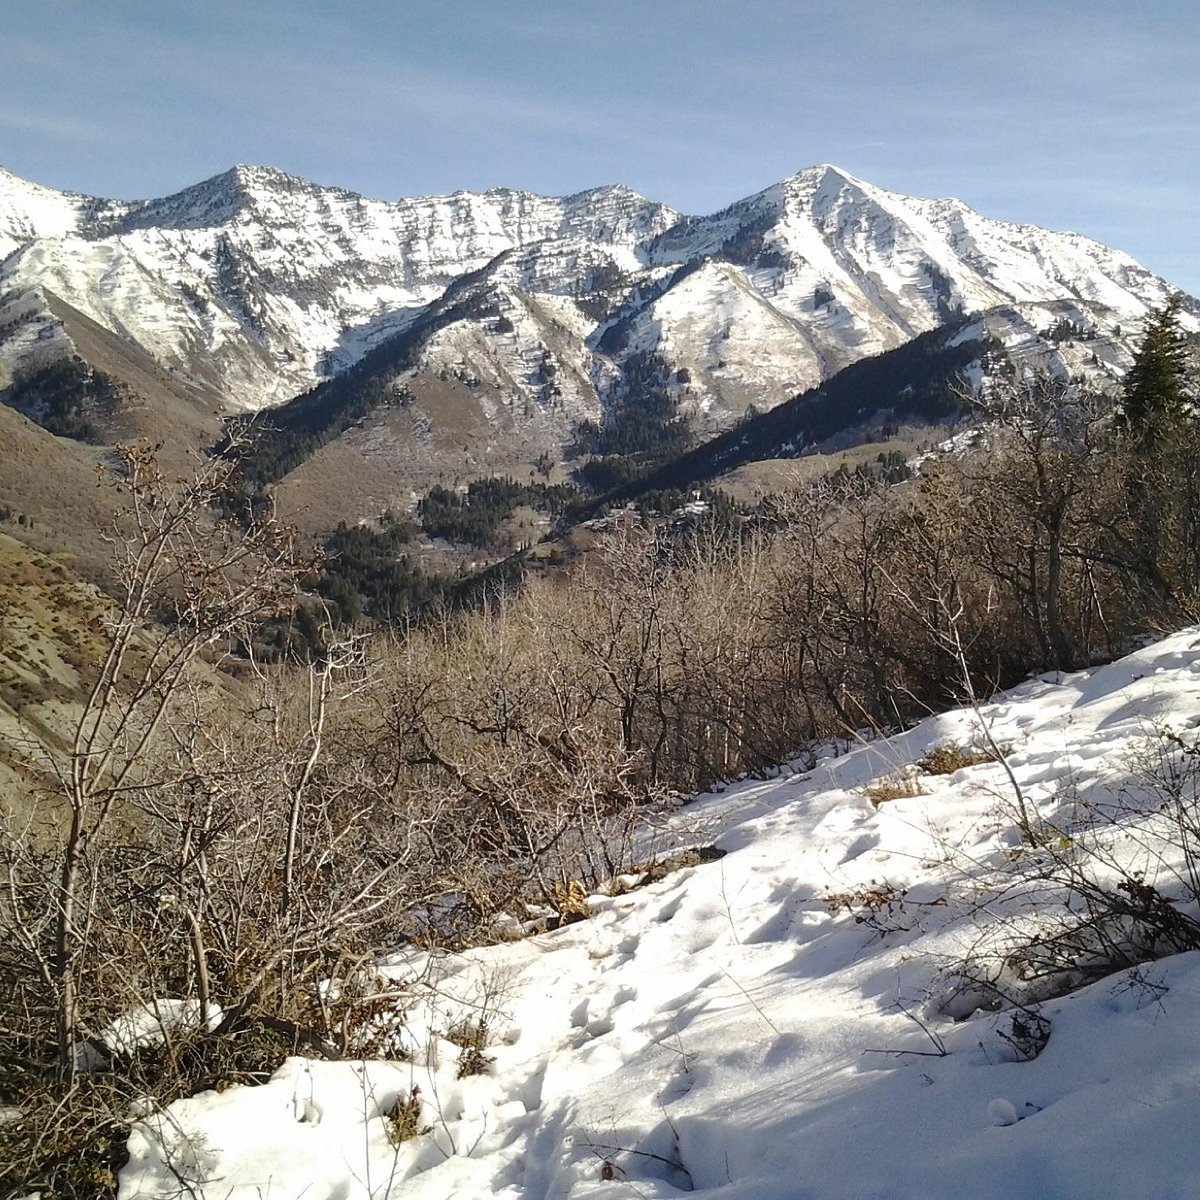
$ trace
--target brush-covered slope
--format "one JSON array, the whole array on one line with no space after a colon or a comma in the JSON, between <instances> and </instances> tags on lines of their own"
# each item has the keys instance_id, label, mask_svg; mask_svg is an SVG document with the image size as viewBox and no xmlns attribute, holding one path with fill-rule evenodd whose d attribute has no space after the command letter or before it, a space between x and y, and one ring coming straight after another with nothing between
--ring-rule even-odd
<instances>
[{"instance_id":1,"label":"brush-covered slope","mask_svg":"<svg viewBox=\"0 0 1200 1200\"><path fill-rule=\"evenodd\" d=\"M19 537L44 550L75 554L88 577L100 578L111 553L102 543L114 515L110 494L97 485L96 471L111 444L144 439L159 446L158 460L169 476L184 477L194 474L205 450L220 438L222 402L217 391L186 380L47 290L12 292L0 304L0 504L27 521L11 528Z\"/></svg>"},{"instance_id":2,"label":"brush-covered slope","mask_svg":"<svg viewBox=\"0 0 1200 1200\"><path fill-rule=\"evenodd\" d=\"M671 840L714 843L726 855L632 890L589 898L590 919L538 937L457 955L394 954L383 971L405 995L394 1016L408 1061L355 1063L288 1059L266 1085L203 1093L136 1127L120 1182L124 1200L174 1195L183 1162L195 1197L254 1200L263 1193L524 1200L668 1197L932 1200L1119 1200L1191 1196L1200 1164L1194 1125L1194 1081L1200 1069L1200 953L1143 962L1088 956L1076 976L1038 975L1021 952L1074 920L1051 851L1104 888L1138 877L1196 917L1166 771L1157 790L1145 765L1188 761L1156 729L1195 739L1197 631L1193 628L1096 671L1034 680L980 707L934 716L900 737L822 752L768 781L748 781L691 802L670 820ZM954 769L931 750L987 745L1003 746L1008 758ZM447 1035L466 1020L486 1029L481 1061L462 1072L466 1052ZM389 1113L416 1098L407 1141L389 1139ZM1045 840L1040 847L1020 832L1015 787ZM882 790L904 774L912 786Z\"/></svg>"},{"instance_id":3,"label":"brush-covered slope","mask_svg":"<svg viewBox=\"0 0 1200 1200\"><path fill-rule=\"evenodd\" d=\"M112 490L98 485L97 470L106 459L103 449L51 434L13 409L0 404L0 530L45 553L69 555L89 578L101 578L112 555L104 540L117 511Z\"/></svg>"}]
</instances>

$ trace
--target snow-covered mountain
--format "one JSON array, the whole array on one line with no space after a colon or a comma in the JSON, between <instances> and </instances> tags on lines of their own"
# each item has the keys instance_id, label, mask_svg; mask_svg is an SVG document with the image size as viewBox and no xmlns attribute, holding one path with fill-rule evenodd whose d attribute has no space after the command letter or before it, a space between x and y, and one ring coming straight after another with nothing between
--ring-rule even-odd
<instances>
[{"instance_id":1,"label":"snow-covered mountain","mask_svg":"<svg viewBox=\"0 0 1200 1200\"><path fill-rule=\"evenodd\" d=\"M680 265L688 274L643 309L631 326L630 342L669 347L672 360L714 380L709 396L728 398L727 379L765 407L783 398L776 391L781 374L793 385L811 386L858 359L885 351L939 325L957 312L984 312L1002 306L1037 306L1073 300L1083 326L1107 331L1136 322L1170 293L1167 285L1128 256L1083 237L991 220L976 213L960 201L911 199L870 185L830 165L821 165L802 172L711 217L685 220L649 246L651 263Z\"/></svg>"},{"instance_id":2,"label":"snow-covered mountain","mask_svg":"<svg viewBox=\"0 0 1200 1200\"><path fill-rule=\"evenodd\" d=\"M104 201L58 193L0 173L0 294L47 289L95 321L135 342L163 364L188 375L216 375L231 404L253 408L281 401L357 360L366 349L407 324L456 280L516 246L558 238L596 240L615 249L636 246L673 225L676 214L621 187L604 187L561 199L504 189L385 203L336 189L322 188L270 168L240 166L168 198L135 203Z\"/></svg>"},{"instance_id":3,"label":"snow-covered mountain","mask_svg":"<svg viewBox=\"0 0 1200 1200\"><path fill-rule=\"evenodd\" d=\"M1072 302L1084 327L1132 329L1171 289L1130 257L1079 236L989 220L956 200L915 200L872 186L830 165L811 167L710 217L683 217L622 187L602 187L560 199L505 189L385 202L314 184L270 168L241 166L166 198L127 203L61 193L0 173L0 299L23 297L24 334L0 329L0 382L26 366L31 344L54 340L54 318L37 298L47 292L140 347L173 373L222 392L231 406L251 408L278 403L357 362L366 351L410 325L455 283L475 274L476 310L438 328L426 355L433 372L495 382L512 404L595 415L627 386L623 367L630 355L657 355L675 397L709 427L721 427L751 404L768 408L858 359L901 344L959 311Z\"/></svg>"}]
</instances>

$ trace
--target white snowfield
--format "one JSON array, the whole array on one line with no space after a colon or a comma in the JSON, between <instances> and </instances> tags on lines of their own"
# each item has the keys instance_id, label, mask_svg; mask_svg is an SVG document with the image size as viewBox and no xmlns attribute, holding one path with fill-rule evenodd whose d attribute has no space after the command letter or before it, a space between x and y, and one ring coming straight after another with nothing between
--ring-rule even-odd
<instances>
[{"instance_id":1,"label":"white snowfield","mask_svg":"<svg viewBox=\"0 0 1200 1200\"><path fill-rule=\"evenodd\" d=\"M1041 1056L1022 1062L1010 1043L1014 1011L981 1012L957 982L960 964L1062 914L1061 893L1031 881L1037 856L1017 830L1015 793L1000 763L919 778L924 793L871 805L863 787L907 768L932 747L978 741L980 720L1001 747L1040 828L1086 861L1123 861L1178 898L1177 864L1159 840L1141 769L1161 748L1164 727L1187 737L1200 716L1200 630L1192 628L1092 672L1034 680L981 707L934 716L907 733L698 798L671 818L677 840L713 841L728 854L622 895L591 898L592 918L550 934L428 961L398 955L387 968L396 981L419 977L403 1031L413 1062L285 1062L268 1085L195 1096L134 1135L120 1200L183 1195L237 1200L491 1197L584 1200L696 1195L754 1200L1162 1200L1200 1195L1200 954L1188 953L1117 972L1070 995L1028 1003L1050 1026ZM487 1023L486 1073L456 1080L459 1048L442 1036L464 1018ZM418 1086L419 1136L393 1147L382 1114ZM829 898L870 892L894 897L872 911Z\"/></svg>"}]
</instances>

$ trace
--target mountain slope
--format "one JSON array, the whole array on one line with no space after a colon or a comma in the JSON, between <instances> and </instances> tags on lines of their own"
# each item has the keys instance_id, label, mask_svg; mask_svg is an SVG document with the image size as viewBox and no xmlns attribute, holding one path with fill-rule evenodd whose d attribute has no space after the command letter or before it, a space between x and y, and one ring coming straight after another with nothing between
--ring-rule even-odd
<instances>
[{"instance_id":1,"label":"mountain slope","mask_svg":"<svg viewBox=\"0 0 1200 1200\"><path fill-rule=\"evenodd\" d=\"M1038 873L1050 850L1023 840L1005 767L995 761L935 774L929 751L989 735L1007 748L1009 769L1044 829L1066 844L1076 869L1113 885L1129 870L1176 898L1192 889L1177 837L1143 768L1153 753L1176 754L1153 730L1182 724L1200 700L1194 627L1092 672L1035 679L981 707L933 716L905 734L797 761L774 780L746 781L688 804L669 820L674 842L714 841L725 856L633 889L588 898L590 919L538 937L450 956L398 950L383 969L403 997L395 1024L408 1061L358 1063L288 1059L265 1086L204 1093L135 1128L120 1193L130 1198L173 1195L184 1163L193 1195L251 1200L267 1188L285 1194L617 1200L628 1195L893 1200L1076 1200L1190 1196L1200 1161L1194 1130L1194 1082L1200 1067L1200 954L1090 964L1111 973L1083 989L1022 970L1021 950L1070 919L1062 883ZM449 1032L469 1021L486 1029L486 1053L471 1074ZM920 792L873 805L866 790L904 770L919 771ZM416 1098L408 1141L389 1140L389 1114Z\"/></svg>"},{"instance_id":2,"label":"mountain slope","mask_svg":"<svg viewBox=\"0 0 1200 1200\"><path fill-rule=\"evenodd\" d=\"M412 504L413 489L491 474L553 470L583 445L576 432L655 409L682 418L693 437L721 436L752 410L770 410L867 358L895 350L967 314L986 314L987 333L1021 354L1110 383L1124 371L1147 311L1164 303L1171 287L1125 255L1085 238L987 219L956 200L915 200L878 188L830 165L819 164L710 216L685 217L616 186L558 199L503 189L382 203L261 167L240 167L163 199L121 203L66 195L0 174L0 233L15 249L0 265L0 389L60 356L88 359L76 342L58 337L49 297L151 359L174 388L222 410L271 408L252 473L261 487L278 483L294 514L314 490L324 496L305 521L315 528ZM1076 353L1052 332L1063 323L1094 344ZM1185 321L1195 329L1200 307L1189 299Z\"/></svg>"},{"instance_id":3,"label":"mountain slope","mask_svg":"<svg viewBox=\"0 0 1200 1200\"><path fill-rule=\"evenodd\" d=\"M117 507L111 490L97 486L97 469L104 461L103 450L68 438L57 437L9 407L0 404L0 449L3 465L0 476L0 530L45 553L67 555L89 579L105 578L110 566L112 550L104 541L116 516Z\"/></svg>"},{"instance_id":4,"label":"mountain slope","mask_svg":"<svg viewBox=\"0 0 1200 1200\"><path fill-rule=\"evenodd\" d=\"M177 458L215 441L220 434L221 395L215 389L187 381L156 362L134 344L116 335L46 289L10 294L0 305L0 351L0 385L7 403L52 431L101 444L145 438L162 442L173 467ZM62 410L78 409L77 428L63 428Z\"/></svg>"},{"instance_id":5,"label":"mountain slope","mask_svg":"<svg viewBox=\"0 0 1200 1200\"><path fill-rule=\"evenodd\" d=\"M1104 323L1095 319L1096 307L1076 301L998 307L978 316L959 315L889 351L853 362L831 378L765 411L748 416L735 426L607 494L579 513L584 519L602 507L623 502L660 489L682 489L713 480L751 464L884 441L887 429L905 425L919 428L955 422L965 415L962 396L978 385L985 374L1013 370L1045 373L1058 378L1088 379L1094 387L1116 389L1129 363L1138 338L1104 332Z\"/></svg>"}]
</instances>

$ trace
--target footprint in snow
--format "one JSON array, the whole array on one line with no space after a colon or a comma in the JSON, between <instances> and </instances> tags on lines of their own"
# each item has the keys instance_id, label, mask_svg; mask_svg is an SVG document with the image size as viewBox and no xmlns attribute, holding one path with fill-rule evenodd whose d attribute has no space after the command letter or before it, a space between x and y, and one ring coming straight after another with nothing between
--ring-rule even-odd
<instances>
[{"instance_id":1,"label":"footprint in snow","mask_svg":"<svg viewBox=\"0 0 1200 1200\"><path fill-rule=\"evenodd\" d=\"M657 1098L663 1106L674 1103L689 1094L694 1088L696 1081L692 1074L685 1071L670 1081L664 1088Z\"/></svg>"},{"instance_id":2,"label":"footprint in snow","mask_svg":"<svg viewBox=\"0 0 1200 1200\"><path fill-rule=\"evenodd\" d=\"M586 1032L589 1038L598 1038L612 1032L616 1025L610 1012L602 1015L589 1022L586 1027Z\"/></svg>"},{"instance_id":3,"label":"footprint in snow","mask_svg":"<svg viewBox=\"0 0 1200 1200\"><path fill-rule=\"evenodd\" d=\"M780 941L786 939L791 931L793 924L793 913L791 904L784 904L769 918L745 938L746 944L759 944Z\"/></svg>"}]
</instances>

